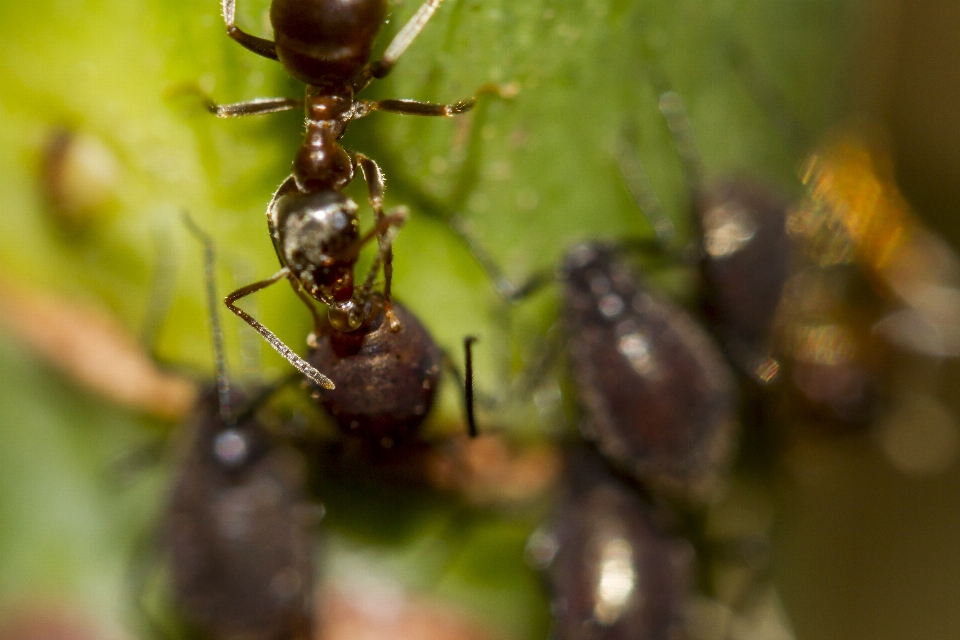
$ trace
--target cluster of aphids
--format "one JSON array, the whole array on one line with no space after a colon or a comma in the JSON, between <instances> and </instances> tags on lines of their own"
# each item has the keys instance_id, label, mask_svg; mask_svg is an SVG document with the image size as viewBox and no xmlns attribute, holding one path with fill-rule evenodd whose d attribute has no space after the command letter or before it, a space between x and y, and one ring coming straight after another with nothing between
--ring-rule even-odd
<instances>
[{"instance_id":1,"label":"cluster of aphids","mask_svg":"<svg viewBox=\"0 0 960 640\"><path fill-rule=\"evenodd\" d=\"M704 183L695 155L684 152L691 185L694 239L690 248L626 239L581 243L566 253L557 272L563 289L562 317L571 375L583 415L582 431L589 443L570 454L565 494L551 524L536 535L530 553L545 571L553 594L556 637L680 639L691 631L687 619L696 556L706 553L703 541L691 544L704 510L721 489L737 453L737 424L766 423L770 413L752 400L788 380L807 400L844 418L863 413L872 397L868 366L861 381L840 345L841 329L801 337L805 325L790 317L818 300L797 267L792 234L823 263L838 251L904 302L878 325L890 339L940 356L960 353L960 339L944 333L927 300L913 295L916 279L896 252L920 251L920 245L904 247L901 236L913 232L905 212L874 232L852 218L858 199L836 181L866 184L866 177L849 178L855 164L841 143L813 158L808 175L810 193L802 206L792 210L776 191L749 179ZM383 211L384 179L374 160L339 146L348 123L376 111L425 116L454 116L470 110L473 100L443 105L404 100L365 101L354 97L374 79L384 77L433 15L441 0L427 0L387 47L380 61L370 62L371 48L387 13L387 0L272 0L273 42L242 32L234 23L234 0L222 0L228 35L255 54L278 60L291 75L307 84L306 97L262 99L231 105L208 105L221 118L306 109L306 136L294 159L292 174L277 190L267 210L268 227L282 269L225 297L227 307L257 331L306 378L311 393L345 435L369 453L397 450L417 440L448 359L414 315L391 298L392 245L408 214L402 207ZM193 436L171 496L165 529L173 586L181 612L206 638L269 640L312 637L316 626L313 610L314 553L301 452L280 442L262 422L259 410L269 393L231 390L224 374L222 347L218 347L218 385L197 406L190 421ZM287 280L315 318L308 357L302 358L235 303L280 280ZM703 308L691 312L674 303L633 272L629 255L651 250L699 265ZM342 192L359 171L367 184L375 225L361 232L357 205ZM677 96L668 94L662 102L667 121L689 151ZM354 271L362 249L376 240L377 252L367 275L357 284ZM465 407L471 435L475 434L468 337ZM208 273L213 274L212 243L191 223L191 230L206 242ZM215 342L219 342L216 306L211 303ZM737 418L744 405L752 417Z\"/></svg>"}]
</instances>

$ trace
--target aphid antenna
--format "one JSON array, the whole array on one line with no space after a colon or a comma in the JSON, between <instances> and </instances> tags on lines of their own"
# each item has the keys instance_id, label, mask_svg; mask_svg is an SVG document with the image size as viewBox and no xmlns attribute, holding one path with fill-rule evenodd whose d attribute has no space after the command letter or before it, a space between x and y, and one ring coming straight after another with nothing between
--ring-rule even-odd
<instances>
[{"instance_id":1,"label":"aphid antenna","mask_svg":"<svg viewBox=\"0 0 960 640\"><path fill-rule=\"evenodd\" d=\"M166 226L156 225L151 234L156 258L150 285L145 312L140 331L139 340L144 349L157 361L156 350L157 340L169 311L173 297L178 265L177 247L172 239L170 229Z\"/></svg>"},{"instance_id":2,"label":"aphid antenna","mask_svg":"<svg viewBox=\"0 0 960 640\"><path fill-rule=\"evenodd\" d=\"M220 418L226 424L233 424L234 420L232 413L230 397L230 386L226 368L225 350L222 327L220 323L215 271L216 261L215 246L212 237L197 225L188 212L184 211L182 215L183 222L188 231L202 244L203 250L204 273L208 311L216 369L217 388Z\"/></svg>"},{"instance_id":3,"label":"aphid antenna","mask_svg":"<svg viewBox=\"0 0 960 640\"><path fill-rule=\"evenodd\" d=\"M680 158L689 191L694 198L704 180L705 172L703 160L692 129L685 105L679 94L674 91L670 90L661 94L657 105L673 137L676 148Z\"/></svg>"},{"instance_id":4,"label":"aphid antenna","mask_svg":"<svg viewBox=\"0 0 960 640\"><path fill-rule=\"evenodd\" d=\"M650 182L649 175L640 159L640 154L636 141L638 134L634 125L626 123L623 128L616 153L619 170L626 186L641 212L651 225L662 251L666 251L676 240L677 231L673 220L666 213Z\"/></svg>"}]
</instances>

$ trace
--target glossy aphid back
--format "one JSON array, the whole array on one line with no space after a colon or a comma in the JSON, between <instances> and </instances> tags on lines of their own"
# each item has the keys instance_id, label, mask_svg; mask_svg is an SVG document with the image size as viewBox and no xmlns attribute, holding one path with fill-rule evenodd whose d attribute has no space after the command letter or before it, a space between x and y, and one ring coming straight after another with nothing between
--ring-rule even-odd
<instances>
[{"instance_id":1,"label":"glossy aphid back","mask_svg":"<svg viewBox=\"0 0 960 640\"><path fill-rule=\"evenodd\" d=\"M706 499L729 464L734 446L737 394L733 376L722 355L709 336L689 314L637 279L615 245L592 243L577 246L568 253L561 268L564 285L563 320L566 328L572 376L584 411L584 431L608 460L651 488L696 501Z\"/></svg>"},{"instance_id":2,"label":"glossy aphid back","mask_svg":"<svg viewBox=\"0 0 960 640\"><path fill-rule=\"evenodd\" d=\"M317 86L331 85L341 88L358 74L369 60L373 43L387 15L387 0L273 0L270 13L271 22L274 28L278 58L290 74L302 82Z\"/></svg>"},{"instance_id":3,"label":"glossy aphid back","mask_svg":"<svg viewBox=\"0 0 960 640\"><path fill-rule=\"evenodd\" d=\"M793 245L786 233L787 201L769 185L750 179L729 179L706 186L699 191L695 207L702 233L701 266L704 283L704 310L715 332L731 359L750 376L762 375L757 370L771 350L771 333L785 283L789 275L793 257Z\"/></svg>"},{"instance_id":4,"label":"glossy aphid back","mask_svg":"<svg viewBox=\"0 0 960 640\"><path fill-rule=\"evenodd\" d=\"M213 392L200 403L189 424L194 436L183 460L170 498L165 525L165 536L175 597L180 609L189 622L216 640L248 639L253 640L307 639L311 636L313 588L313 540L309 533L310 513L304 498L302 460L293 452L274 445L258 420L250 418L229 426L221 420Z\"/></svg>"},{"instance_id":5,"label":"glossy aphid back","mask_svg":"<svg viewBox=\"0 0 960 640\"><path fill-rule=\"evenodd\" d=\"M345 333L327 327L308 356L311 364L329 373L339 382L334 390L316 389L317 399L345 433L355 435L379 446L405 441L415 437L418 429L428 414L436 394L443 363L441 351L420 321L402 305L395 302L393 308L401 327L397 332L391 329L381 308L368 325L355 332ZM382 304L380 295L374 297L373 304Z\"/></svg>"},{"instance_id":6,"label":"glossy aphid back","mask_svg":"<svg viewBox=\"0 0 960 640\"><path fill-rule=\"evenodd\" d=\"M544 569L551 593L554 616L553 638L560 640L628 640L641 639L672 640L682 637L693 572L694 552L689 542L666 532L653 508L620 480L612 476L590 452L578 451L568 466L568 487L548 526L532 537L528 549L530 558Z\"/></svg>"}]
</instances>

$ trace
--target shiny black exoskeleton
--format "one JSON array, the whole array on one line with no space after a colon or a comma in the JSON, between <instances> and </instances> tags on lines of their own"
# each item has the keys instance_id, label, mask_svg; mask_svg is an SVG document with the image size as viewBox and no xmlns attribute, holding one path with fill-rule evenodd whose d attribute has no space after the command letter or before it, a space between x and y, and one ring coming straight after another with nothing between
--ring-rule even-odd
<instances>
[{"instance_id":1,"label":"shiny black exoskeleton","mask_svg":"<svg viewBox=\"0 0 960 640\"><path fill-rule=\"evenodd\" d=\"M776 373L769 368L776 365L769 356L773 352L772 335L775 318L792 265L793 245L786 231L787 201L769 185L754 180L734 178L705 185L698 190L694 205L700 236L698 240L703 288L703 310L714 332L730 358L743 373L754 379L768 378Z\"/></svg>"},{"instance_id":2,"label":"shiny black exoskeleton","mask_svg":"<svg viewBox=\"0 0 960 640\"><path fill-rule=\"evenodd\" d=\"M436 11L442 0L427 0L400 31L377 62L370 63L371 48L387 14L387 0L272 0L270 15L276 40L270 41L245 33L234 24L235 0L221 0L228 35L255 54L280 61L289 74L307 84L305 98L268 98L230 105L208 105L220 118L271 113L303 107L306 113L306 134L292 164L292 175L279 187L268 209L268 226L282 269L272 277L236 290L225 299L228 307L261 334L283 357L318 384L332 390L332 381L286 347L272 332L236 306L235 302L282 279L288 279L298 294L328 306L328 322L339 331L355 331L368 320L363 316L378 272L383 265L385 281L383 304L391 327L396 330L399 324L391 309L392 241L407 215L403 208L383 212L384 177L376 163L362 154L347 152L339 143L349 122L377 110L409 115L454 116L473 108L474 98L449 105L403 100L363 101L354 97L374 79L385 77ZM353 180L358 170L363 173L376 219L374 228L361 235L356 204L341 191ZM380 249L363 286L355 290L353 270L362 247L376 237Z\"/></svg>"},{"instance_id":3,"label":"shiny black exoskeleton","mask_svg":"<svg viewBox=\"0 0 960 640\"><path fill-rule=\"evenodd\" d=\"M697 501L706 498L729 465L735 445L737 394L734 377L708 333L684 310L663 297L633 274L618 245L595 242L578 245L565 255L560 271L563 287L562 320L566 331L571 373L584 411L584 431L609 461L650 488Z\"/></svg>"},{"instance_id":4,"label":"shiny black exoskeleton","mask_svg":"<svg viewBox=\"0 0 960 640\"><path fill-rule=\"evenodd\" d=\"M310 534L311 512L304 496L304 465L296 452L275 445L256 418L250 417L231 425L221 421L216 396L210 392L200 403L188 423L193 438L180 466L165 517L164 538L168 552L174 593L179 610L190 623L216 640L248 639L253 640L306 640L312 637L313 613L314 541Z\"/></svg>"},{"instance_id":5,"label":"shiny black exoskeleton","mask_svg":"<svg viewBox=\"0 0 960 640\"><path fill-rule=\"evenodd\" d=\"M611 474L588 451L576 451L567 466L565 488L562 498L549 523L530 538L527 558L544 571L552 598L551 607L554 614L553 638L557 640L629 640L638 639L674 640L684 637L685 616L693 580L694 551L689 542L668 532L659 513L633 490Z\"/></svg>"}]
</instances>

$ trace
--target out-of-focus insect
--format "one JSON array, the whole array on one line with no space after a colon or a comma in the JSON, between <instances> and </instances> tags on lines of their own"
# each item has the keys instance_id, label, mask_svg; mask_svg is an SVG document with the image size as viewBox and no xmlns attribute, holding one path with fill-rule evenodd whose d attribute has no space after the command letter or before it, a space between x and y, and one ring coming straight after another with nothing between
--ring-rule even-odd
<instances>
[{"instance_id":1,"label":"out-of-focus insect","mask_svg":"<svg viewBox=\"0 0 960 640\"><path fill-rule=\"evenodd\" d=\"M709 335L688 312L664 297L634 272L626 257L633 251L628 242L596 241L579 244L566 253L556 273L563 292L561 318L571 377L583 412L581 432L596 445L607 460L653 490L698 503L709 498L730 465L735 448L738 398L734 375ZM534 276L526 286L514 287L459 219L454 218L455 230L464 238L500 293L509 301L519 300L552 280L548 275Z\"/></svg>"},{"instance_id":2,"label":"out-of-focus insect","mask_svg":"<svg viewBox=\"0 0 960 640\"><path fill-rule=\"evenodd\" d=\"M165 515L164 536L176 604L186 620L208 637L224 640L248 639L253 640L310 639L313 635L314 540L310 530L312 511L304 496L304 463L296 452L277 443L255 414L259 403L230 388L226 374L213 277L214 261L212 241L187 218L188 228L204 242L208 293L217 366L217 387L202 398L186 423L191 438L179 467Z\"/></svg>"},{"instance_id":3,"label":"out-of-focus insect","mask_svg":"<svg viewBox=\"0 0 960 640\"><path fill-rule=\"evenodd\" d=\"M269 231L283 269L267 279L241 288L227 296L226 305L262 335L283 357L318 384L332 390L332 381L282 343L273 333L233 303L282 279L288 279L299 296L327 305L330 325L343 332L354 331L366 323L372 287L354 288L354 267L362 247L376 237L380 247L366 282L372 282L382 264L386 281L382 304L389 325L396 330L399 324L391 308L392 243L407 214L404 208L383 212L384 179L377 163L362 154L346 152L338 143L350 122L377 110L409 115L450 117L472 109L474 98L447 105L406 100L359 101L354 97L374 79L385 77L431 18L442 0L427 0L391 42L378 62L369 62L374 41L387 15L387 0L354 0L347 2L272 0L270 14L276 40L270 41L246 33L235 25L235 0L221 0L228 35L253 53L279 61L290 75L307 84L305 98L268 98L228 105L207 104L210 110L220 117L255 115L306 108L306 136L294 160L292 174L277 190L267 212ZM361 236L356 205L342 190L353 180L358 169L363 173L376 219L374 227Z\"/></svg>"},{"instance_id":4,"label":"out-of-focus insect","mask_svg":"<svg viewBox=\"0 0 960 640\"><path fill-rule=\"evenodd\" d=\"M779 188L757 179L734 175L707 182L703 165L681 98L675 92L666 92L659 98L660 109L675 140L690 193L692 237L687 248L678 251L672 247L676 229L650 188L635 148L625 139L620 154L621 170L631 193L657 233L659 244L654 250L680 253L683 259L695 261L701 274L700 308L728 357L744 375L763 384L770 383L779 373L779 365L774 356L773 331L775 317L793 260L792 244L786 233L787 201Z\"/></svg>"},{"instance_id":5,"label":"out-of-focus insect","mask_svg":"<svg viewBox=\"0 0 960 640\"><path fill-rule=\"evenodd\" d=\"M527 548L528 561L544 571L552 597L551 608L554 614L553 637L560 639L612 639L641 638L671 639L683 637L694 574L694 550L689 542L668 532L663 516L631 488L610 474L591 452L576 451L567 465L563 496L549 523L532 535Z\"/></svg>"}]
</instances>

